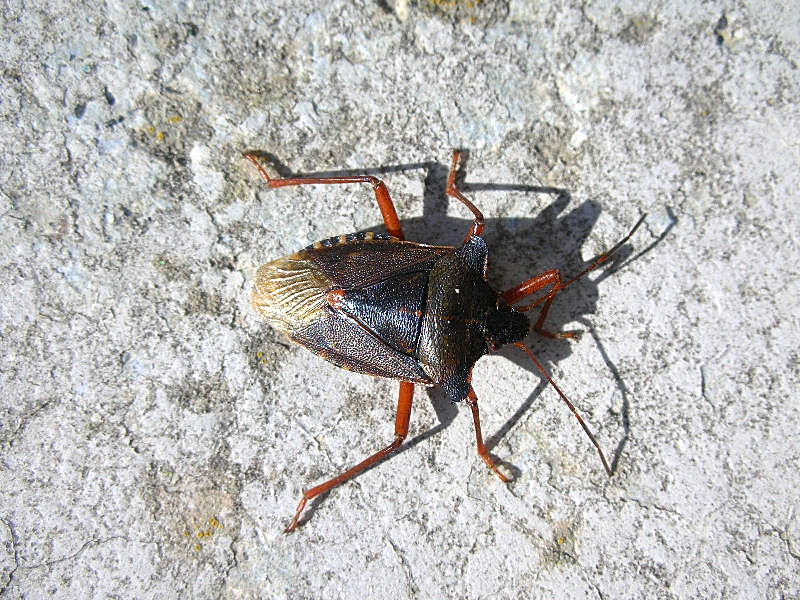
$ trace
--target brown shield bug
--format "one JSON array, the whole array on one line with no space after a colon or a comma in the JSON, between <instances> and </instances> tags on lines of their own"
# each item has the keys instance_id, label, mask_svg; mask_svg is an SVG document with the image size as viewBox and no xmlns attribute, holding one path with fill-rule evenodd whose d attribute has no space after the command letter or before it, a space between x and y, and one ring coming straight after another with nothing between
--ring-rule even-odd
<instances>
[{"instance_id":1,"label":"brown shield bug","mask_svg":"<svg viewBox=\"0 0 800 600\"><path fill-rule=\"evenodd\" d=\"M473 415L478 454L505 483L510 480L500 469L482 440L477 396L470 383L473 365L483 355L509 343L525 352L571 410L597 450L608 475L613 474L599 444L575 408L531 350L522 342L531 327L526 311L541 307L532 329L550 338L574 338L575 332L549 332L543 325L554 299L567 287L608 260L633 234L644 220L644 215L620 242L595 260L577 276L565 281L557 269L549 270L504 292L497 292L487 282L488 249L483 237L484 217L459 189L456 181L462 154L455 150L446 191L473 212L474 220L462 244L457 247L428 245L404 240L403 229L385 183L372 176L274 178L267 173L260 153L246 153L270 187L318 184L370 183L389 234L353 233L323 240L259 268L252 294L253 305L273 326L321 357L345 369L400 381L394 440L387 446L336 477L305 491L286 533L296 530L307 502L354 477L399 449L408 433L414 385L441 386L450 402L466 401ZM545 294L530 303L519 304L523 299L548 288Z\"/></svg>"}]
</instances>

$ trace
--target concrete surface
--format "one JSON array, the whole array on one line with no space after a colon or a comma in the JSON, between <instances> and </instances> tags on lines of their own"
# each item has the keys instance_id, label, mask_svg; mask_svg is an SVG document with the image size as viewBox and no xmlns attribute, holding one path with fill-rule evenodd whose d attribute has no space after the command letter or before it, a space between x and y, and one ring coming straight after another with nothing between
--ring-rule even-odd
<instances>
[{"instance_id":1,"label":"concrete surface","mask_svg":"<svg viewBox=\"0 0 800 600\"><path fill-rule=\"evenodd\" d=\"M793 2L622 3L394 1L190 2L11 2L2 5L0 300L1 365L0 596L9 598L796 598L800 595L798 340L800 17ZM457 244L470 216L442 195L451 150L469 149L468 194L488 216L493 283L504 288L551 267L574 273L649 213L615 273L597 272L560 297L550 325L587 332L578 343L529 338L615 460L617 472L610 480L574 419L524 355L511 349L481 360L474 373L487 435L517 480L506 487L477 459L470 414L418 389L408 449L323 499L298 533L282 535L303 489L343 470L391 440L396 384L339 370L270 330L248 305L256 266L331 235L381 227L370 191L363 186L268 190L240 153L248 148L269 151L284 172L370 172L387 180L412 240Z\"/></svg>"}]
</instances>

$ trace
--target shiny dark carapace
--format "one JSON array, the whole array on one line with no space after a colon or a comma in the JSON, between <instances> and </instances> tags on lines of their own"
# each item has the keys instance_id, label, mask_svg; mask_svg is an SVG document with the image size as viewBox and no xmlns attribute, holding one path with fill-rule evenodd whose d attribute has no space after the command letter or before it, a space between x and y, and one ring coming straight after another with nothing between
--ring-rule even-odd
<instances>
[{"instance_id":1,"label":"shiny dark carapace","mask_svg":"<svg viewBox=\"0 0 800 600\"><path fill-rule=\"evenodd\" d=\"M354 371L428 386L441 385L452 402L467 399L469 391L469 375L476 360L497 345L521 341L527 334L530 323L525 315L512 309L485 281L487 250L483 237L473 235L462 247L433 246L402 241L387 235L368 233L347 235L329 239L262 266L258 271L252 297L254 306L271 324L294 340L338 366Z\"/></svg>"}]
</instances>

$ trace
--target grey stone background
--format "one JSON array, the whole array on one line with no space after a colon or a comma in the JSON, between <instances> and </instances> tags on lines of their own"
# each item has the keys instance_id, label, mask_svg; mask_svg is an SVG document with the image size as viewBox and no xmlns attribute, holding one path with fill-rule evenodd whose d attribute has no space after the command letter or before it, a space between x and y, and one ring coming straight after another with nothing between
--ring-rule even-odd
<instances>
[{"instance_id":1,"label":"grey stone background","mask_svg":"<svg viewBox=\"0 0 800 600\"><path fill-rule=\"evenodd\" d=\"M2 4L0 333L1 361L0 597L16 598L797 598L800 594L800 505L798 465L798 217L800 13L793 2L707 2L347 1L129 3L9 2ZM468 212L444 198L445 176L453 147L468 148L467 193L487 215L493 283L502 289L553 266L572 273L624 235L643 212L648 219L611 271L596 272L559 298L550 326L585 331L580 342L528 339L584 415L617 465L610 480L573 417L524 356L512 349L481 360L474 373L488 439L517 479L506 487L477 459L470 415L419 389L406 450L319 501L302 530L282 535L303 488L342 471L392 439L396 383L341 371L274 332L249 307L249 292L257 265L334 234L381 228L370 189L359 185L268 190L240 153L248 148L271 152L280 172L370 172L387 181L412 240L458 244L469 223Z\"/></svg>"}]
</instances>

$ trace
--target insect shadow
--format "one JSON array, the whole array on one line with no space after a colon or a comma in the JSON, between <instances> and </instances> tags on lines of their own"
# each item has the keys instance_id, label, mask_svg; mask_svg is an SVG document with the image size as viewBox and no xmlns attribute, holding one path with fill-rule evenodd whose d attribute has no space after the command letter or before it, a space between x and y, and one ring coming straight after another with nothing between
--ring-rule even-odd
<instances>
[{"instance_id":1,"label":"insect shadow","mask_svg":"<svg viewBox=\"0 0 800 600\"><path fill-rule=\"evenodd\" d=\"M583 260L581 251L601 213L601 207L591 199L566 210L573 202L569 191L563 188L515 183L478 182L462 181L459 186L479 208L483 208L486 219L485 239L489 248L489 282L496 290L505 290L549 269L558 268L567 279L583 270L591 261ZM435 162L420 162L368 168L295 173L271 153L261 152L281 177L336 177L362 175L384 176L391 173L420 170L425 172L422 216L405 218L400 214L407 240L437 245L460 245L473 220L447 216L448 199L446 192L449 166ZM599 333L592 326L588 316L596 311L600 283L658 245L677 222L675 215L667 207L670 223L657 239L634 256L632 246L627 244L618 250L594 279L583 277L559 295L548 315L547 329L561 332L567 322L578 322L595 343L606 367L611 373L621 397L619 417L622 430L612 452L611 468L615 472L630 434L630 398L624 381L604 347ZM547 204L533 216L493 218L486 208L488 197L482 202L482 194L492 192L518 193L548 197ZM447 401L442 390L436 386L427 390L439 424L408 440L397 452L403 452L437 434L452 423L459 409ZM551 367L570 355L573 341L546 338L531 331L526 340L544 365ZM517 425L549 384L541 378L525 399L497 431L487 436L485 443L490 451ZM503 347L497 354L540 377L539 371L526 355L511 347ZM516 478L521 474L516 465L497 459ZM376 225L361 231L384 231L384 225L376 220ZM531 213L536 212L537 200L531 200ZM580 398L568 390L568 394L581 405ZM484 398L484 406L492 406L492 398ZM364 189L364 195L370 197L370 189ZM380 214L376 205L376 218Z\"/></svg>"}]
</instances>

